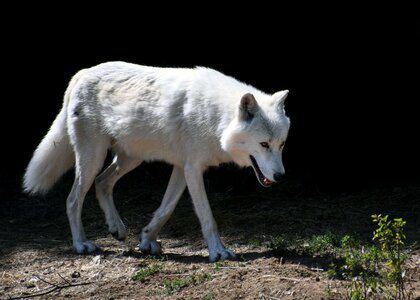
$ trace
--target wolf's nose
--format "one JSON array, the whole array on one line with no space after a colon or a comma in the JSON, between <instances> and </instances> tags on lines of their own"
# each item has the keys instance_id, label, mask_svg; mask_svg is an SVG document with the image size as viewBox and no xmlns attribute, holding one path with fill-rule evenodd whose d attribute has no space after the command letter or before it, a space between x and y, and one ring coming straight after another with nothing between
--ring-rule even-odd
<instances>
[{"instance_id":1,"label":"wolf's nose","mask_svg":"<svg viewBox=\"0 0 420 300\"><path fill-rule=\"evenodd\" d=\"M281 172L277 172L276 174L275 172L273 176L275 181L280 181L284 175L285 174Z\"/></svg>"}]
</instances>

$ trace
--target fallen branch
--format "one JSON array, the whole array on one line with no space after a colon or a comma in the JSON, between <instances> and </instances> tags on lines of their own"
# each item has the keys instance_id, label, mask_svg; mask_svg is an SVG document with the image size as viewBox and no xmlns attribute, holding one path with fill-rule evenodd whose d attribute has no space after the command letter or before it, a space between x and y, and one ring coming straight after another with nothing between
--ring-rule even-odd
<instances>
[{"instance_id":1,"label":"fallen branch","mask_svg":"<svg viewBox=\"0 0 420 300\"><path fill-rule=\"evenodd\" d=\"M57 284L49 282L43 279L36 275L34 276L43 282L48 284L53 287L49 287L45 289L44 290L44 291L27 295L18 296L16 297L11 297L7 299L11 300L22 299L28 298L32 298L41 296L46 295L55 291L59 291L66 288L81 286L92 284L94 282L89 282L73 284L64 278L59 274L58 275L67 283L65 284Z\"/></svg>"}]
</instances>

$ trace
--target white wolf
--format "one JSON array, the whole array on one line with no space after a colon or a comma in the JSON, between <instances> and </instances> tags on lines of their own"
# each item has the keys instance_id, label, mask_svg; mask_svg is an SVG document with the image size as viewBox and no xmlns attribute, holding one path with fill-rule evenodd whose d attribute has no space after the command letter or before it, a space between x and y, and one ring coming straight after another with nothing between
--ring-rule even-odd
<instances>
[{"instance_id":1,"label":"white wolf","mask_svg":"<svg viewBox=\"0 0 420 300\"><path fill-rule=\"evenodd\" d=\"M74 249L78 253L94 252L98 247L86 238L81 219L82 208L85 196L94 181L98 200L105 215L110 232L120 239L125 237L126 229L114 205L113 196L113 187L120 178L144 161L161 160L173 164L173 170L162 202L151 221L142 231L140 239L140 250L157 255L162 251L156 240L159 231L171 215L181 195L187 185L208 247L210 261L234 257L234 253L223 246L206 194L202 175L207 167L233 162L243 167L252 166L260 183L264 186L269 186L280 179L285 171L282 162L282 150L288 134L290 122L284 111L284 101L288 94L286 90L269 95L212 69L199 67L193 69L179 68L162 68L143 66L121 62L108 62L80 71L72 78L65 93L63 106L47 134L35 151L24 176L24 190L32 194L46 193L65 172L75 165L75 180L67 201L67 213L71 229ZM115 155L112 164L99 175L109 148Z\"/></svg>"}]
</instances>

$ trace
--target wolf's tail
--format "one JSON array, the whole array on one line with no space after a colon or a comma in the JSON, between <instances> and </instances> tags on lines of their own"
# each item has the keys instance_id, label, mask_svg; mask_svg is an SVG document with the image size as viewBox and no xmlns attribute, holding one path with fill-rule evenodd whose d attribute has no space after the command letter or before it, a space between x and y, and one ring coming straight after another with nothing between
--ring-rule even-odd
<instances>
[{"instance_id":1,"label":"wolf's tail","mask_svg":"<svg viewBox=\"0 0 420 300\"><path fill-rule=\"evenodd\" d=\"M24 175L23 186L25 192L32 194L43 194L47 193L62 175L67 171L74 166L75 160L74 152L69 139L67 127L67 109L71 92L83 72L83 70L75 75L70 82L64 96L63 106L46 135L36 149Z\"/></svg>"}]
</instances>

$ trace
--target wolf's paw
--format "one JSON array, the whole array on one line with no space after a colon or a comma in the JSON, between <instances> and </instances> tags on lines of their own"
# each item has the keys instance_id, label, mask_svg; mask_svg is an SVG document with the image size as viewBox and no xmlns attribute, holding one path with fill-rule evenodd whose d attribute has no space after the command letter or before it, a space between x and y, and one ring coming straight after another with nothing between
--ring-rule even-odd
<instances>
[{"instance_id":1,"label":"wolf's paw","mask_svg":"<svg viewBox=\"0 0 420 300\"><path fill-rule=\"evenodd\" d=\"M113 223L108 225L109 231L115 239L120 240L124 240L126 237L126 230L125 226L121 220L120 218L119 220Z\"/></svg>"},{"instance_id":2,"label":"wolf's paw","mask_svg":"<svg viewBox=\"0 0 420 300\"><path fill-rule=\"evenodd\" d=\"M87 241L74 243L73 247L76 253L81 254L85 254L92 253L100 249L99 248L94 242L93 242L89 240L85 240Z\"/></svg>"},{"instance_id":3,"label":"wolf's paw","mask_svg":"<svg viewBox=\"0 0 420 300\"><path fill-rule=\"evenodd\" d=\"M145 254L157 255L161 255L162 253L161 247L159 243L156 241L152 241L145 239L144 239L140 242L139 247L140 251Z\"/></svg>"},{"instance_id":4,"label":"wolf's paw","mask_svg":"<svg viewBox=\"0 0 420 300\"><path fill-rule=\"evenodd\" d=\"M209 251L209 258L210 262L222 261L228 259L234 259L235 257L235 253L232 251L228 249L222 248L224 249L218 249L214 251Z\"/></svg>"}]
</instances>

